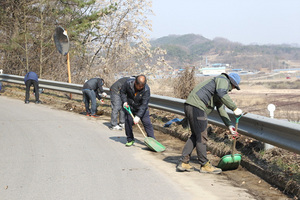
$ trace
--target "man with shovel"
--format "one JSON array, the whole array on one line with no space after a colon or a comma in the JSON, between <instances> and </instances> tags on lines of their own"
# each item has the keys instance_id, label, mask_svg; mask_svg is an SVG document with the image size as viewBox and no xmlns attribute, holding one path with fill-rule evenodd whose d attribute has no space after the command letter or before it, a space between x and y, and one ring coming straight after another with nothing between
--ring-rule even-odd
<instances>
[{"instance_id":1,"label":"man with shovel","mask_svg":"<svg viewBox=\"0 0 300 200\"><path fill-rule=\"evenodd\" d=\"M231 73L229 74L223 73L218 76L205 81L197 85L190 93L184 105L184 109L185 115L189 123L192 133L190 137L183 148L182 155L176 168L179 172L190 171L194 169L189 163L190 157L194 148L196 148L197 155L200 165L200 172L205 173L213 173L217 174L222 172L222 170L211 165L211 164L207 157L206 147L207 137L207 128L208 122L207 115L211 113L214 110L215 106L223 122L229 129L231 133L236 136L238 133L236 132L226 111L224 105L228 108L233 111L235 115L240 116L242 112L231 99L228 92L235 88L239 91L240 76L236 73Z\"/></svg>"},{"instance_id":2,"label":"man with shovel","mask_svg":"<svg viewBox=\"0 0 300 200\"><path fill-rule=\"evenodd\" d=\"M125 112L125 132L127 137L127 141L126 146L132 146L134 143L134 137L132 129L132 124L138 124L140 120L141 120L146 132L148 137L155 138L152 124L150 118L149 114L148 105L150 98L150 87L146 84L147 81L145 75L140 75L135 77L135 79L128 79L123 85L120 91L123 104L123 108L124 107L130 106L134 118L127 112Z\"/></svg>"}]
</instances>

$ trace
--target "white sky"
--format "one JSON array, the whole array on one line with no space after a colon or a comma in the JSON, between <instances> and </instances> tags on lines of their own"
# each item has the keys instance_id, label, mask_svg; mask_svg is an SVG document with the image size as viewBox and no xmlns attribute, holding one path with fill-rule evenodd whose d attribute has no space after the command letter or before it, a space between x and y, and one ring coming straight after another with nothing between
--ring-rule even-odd
<instances>
[{"instance_id":1,"label":"white sky","mask_svg":"<svg viewBox=\"0 0 300 200\"><path fill-rule=\"evenodd\" d=\"M148 18L152 21L152 32L149 33L151 38L157 38L174 34L180 35L192 33L201 35L209 39L213 39L216 37L222 37L234 42L239 42L243 44L249 44L253 43L260 44L300 44L300 0L152 0L152 9L155 15Z\"/></svg>"}]
</instances>

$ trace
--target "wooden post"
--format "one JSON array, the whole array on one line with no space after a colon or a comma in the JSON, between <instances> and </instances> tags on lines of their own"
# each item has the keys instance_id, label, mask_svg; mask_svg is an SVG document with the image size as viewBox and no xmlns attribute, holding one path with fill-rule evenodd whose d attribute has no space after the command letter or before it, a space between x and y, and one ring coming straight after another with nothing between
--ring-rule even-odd
<instances>
[{"instance_id":1,"label":"wooden post","mask_svg":"<svg viewBox=\"0 0 300 200\"><path fill-rule=\"evenodd\" d=\"M69 52L67 54L67 61L68 75L68 83L71 83L71 78L70 65ZM72 99L72 93L70 93L70 99Z\"/></svg>"},{"instance_id":2,"label":"wooden post","mask_svg":"<svg viewBox=\"0 0 300 200\"><path fill-rule=\"evenodd\" d=\"M71 75L70 64L69 51L67 54L67 62L68 76L68 83L71 83ZM70 99L72 99L72 93L70 93ZM67 30L65 30L65 31L67 35Z\"/></svg>"}]
</instances>

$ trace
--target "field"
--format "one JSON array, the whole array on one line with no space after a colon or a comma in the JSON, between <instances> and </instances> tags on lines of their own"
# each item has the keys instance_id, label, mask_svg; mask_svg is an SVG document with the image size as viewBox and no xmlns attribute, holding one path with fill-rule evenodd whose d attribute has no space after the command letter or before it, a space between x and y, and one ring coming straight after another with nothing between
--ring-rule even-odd
<instances>
[{"instance_id":1,"label":"field","mask_svg":"<svg viewBox=\"0 0 300 200\"><path fill-rule=\"evenodd\" d=\"M236 186L243 187L253 194L259 199L285 199L280 190L288 194L288 198L298 199L300 196L300 175L299 171L300 161L300 155L278 148L266 151L264 151L262 143L251 138L242 136L238 139L237 146L238 151L242 153L242 167L237 170L224 172L223 175L228 177ZM242 83L240 91L235 90L229 94L240 108L251 113L265 116L269 116L267 109L268 104L273 103L276 107L275 118L299 122L300 110L300 89L271 89L273 82L278 86L288 84L297 85L299 80L295 78L289 79L281 78L269 80L259 79L252 80L249 78ZM185 140L190 134L188 130L183 128L180 124L172 124L170 128L163 128L164 123L176 117L182 118L183 117L157 110L151 109L150 111L153 124L155 128L155 134L158 140L170 150L156 156L162 159L174 164L174 170L180 155ZM81 95L73 95L72 100L68 99L69 95L61 92L46 90L41 96L42 103L53 107L71 112L85 113ZM209 158L216 165L220 157L230 152L229 140L227 135L228 131L211 125L209 134L210 140L208 144ZM149 84L152 94L156 94L174 97L174 80L168 79L166 80L149 80ZM19 85L4 83L4 91L0 94L24 101L25 89L24 85ZM104 105L98 105L99 114L103 114L103 118L109 121L110 111L110 103L107 99ZM195 151L191 160L192 165L199 168ZM34 97L31 93L30 101L34 102ZM140 132L137 128L134 132Z\"/></svg>"},{"instance_id":2,"label":"field","mask_svg":"<svg viewBox=\"0 0 300 200\"><path fill-rule=\"evenodd\" d=\"M264 116L268 117L271 115L267 109L268 104L274 104L276 107L274 118L286 120L294 122L300 122L300 78L293 77L290 79L273 77L272 79L264 79L264 76L260 79L256 78L252 80L248 77L244 82L242 76L242 81L240 85L241 90L234 90L229 94L239 108L250 113ZM158 80L154 81L150 81L149 85L150 85L152 93L166 96L170 96L174 97L174 80L169 79L164 81ZM200 82L204 78L198 78L195 82Z\"/></svg>"}]
</instances>

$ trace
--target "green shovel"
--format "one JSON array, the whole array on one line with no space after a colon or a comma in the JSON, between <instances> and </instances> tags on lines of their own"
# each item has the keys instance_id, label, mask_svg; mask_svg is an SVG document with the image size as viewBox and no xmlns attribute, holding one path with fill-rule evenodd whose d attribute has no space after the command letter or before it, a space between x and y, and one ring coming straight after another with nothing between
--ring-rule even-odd
<instances>
[{"instance_id":1,"label":"green shovel","mask_svg":"<svg viewBox=\"0 0 300 200\"><path fill-rule=\"evenodd\" d=\"M144 142L148 148L149 148L154 151L159 152L165 151L166 147L165 147L153 138L151 137L146 137L146 135L142 129L139 124L137 124L144 137L145 137ZM130 106L124 106L124 108L128 111L132 118L134 118L134 117L131 111Z\"/></svg>"},{"instance_id":2,"label":"green shovel","mask_svg":"<svg viewBox=\"0 0 300 200\"><path fill-rule=\"evenodd\" d=\"M222 169L223 171L228 170L233 170L238 168L240 164L241 160L241 154L235 154L236 148L236 139L234 136L232 143L232 151L230 155L226 155L222 157L217 166L217 167ZM243 115L247 114L245 113L236 118L236 124L235 129L237 133L238 130L238 126L239 120L242 116Z\"/></svg>"}]
</instances>

